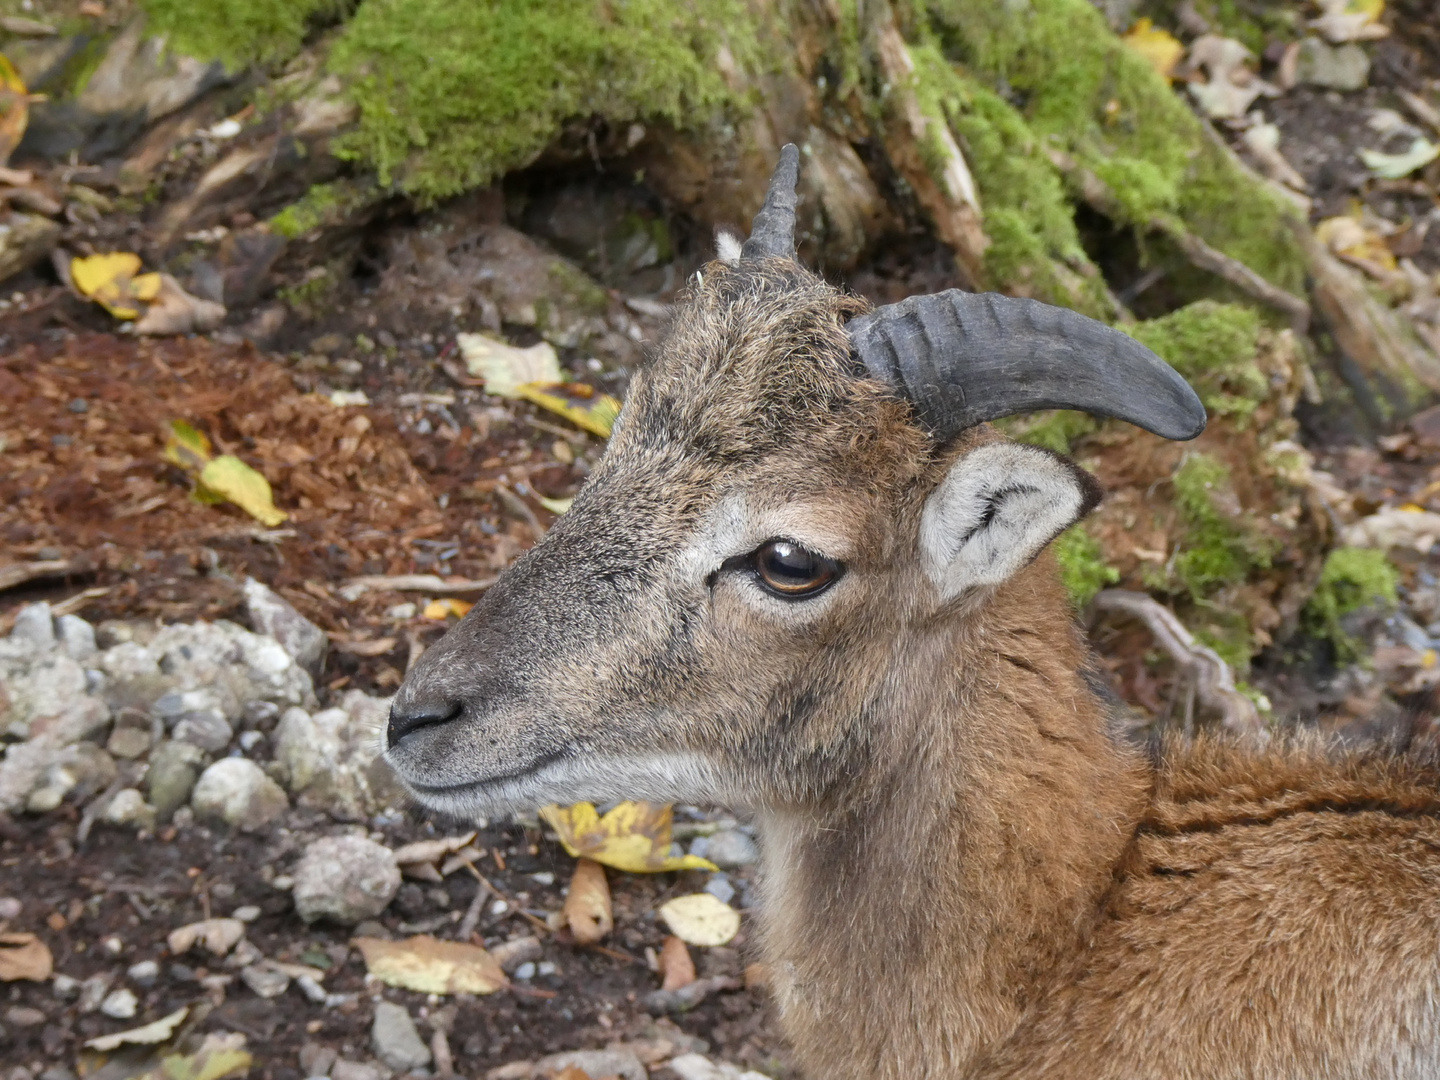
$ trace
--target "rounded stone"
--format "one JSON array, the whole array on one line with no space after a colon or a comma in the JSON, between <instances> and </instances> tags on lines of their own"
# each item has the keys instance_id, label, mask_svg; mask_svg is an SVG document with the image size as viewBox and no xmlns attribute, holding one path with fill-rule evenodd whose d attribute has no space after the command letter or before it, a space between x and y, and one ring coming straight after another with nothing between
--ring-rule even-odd
<instances>
[{"instance_id":1,"label":"rounded stone","mask_svg":"<svg viewBox=\"0 0 1440 1080\"><path fill-rule=\"evenodd\" d=\"M727 829L718 831L709 837L709 842L704 856L724 870L734 869L757 862L759 853L754 841L743 832L737 829Z\"/></svg>"},{"instance_id":2,"label":"rounded stone","mask_svg":"<svg viewBox=\"0 0 1440 1080\"><path fill-rule=\"evenodd\" d=\"M372 1046L377 1058L392 1069L403 1072L429 1065L432 1059L431 1052L422 1040L408 1011L403 1005L381 999L376 1005L372 1029Z\"/></svg>"},{"instance_id":3,"label":"rounded stone","mask_svg":"<svg viewBox=\"0 0 1440 1080\"><path fill-rule=\"evenodd\" d=\"M293 873L294 883L292 893L297 911L307 923L326 918L344 924L352 924L378 916L393 899L401 884L401 874L390 849L361 836L338 836L319 839L308 846Z\"/></svg>"},{"instance_id":4,"label":"rounded stone","mask_svg":"<svg viewBox=\"0 0 1440 1080\"><path fill-rule=\"evenodd\" d=\"M200 775L191 798L191 804L197 816L217 818L234 827L249 830L263 828L288 809L288 800L283 790L254 762L243 758L225 758L211 765Z\"/></svg>"}]
</instances>

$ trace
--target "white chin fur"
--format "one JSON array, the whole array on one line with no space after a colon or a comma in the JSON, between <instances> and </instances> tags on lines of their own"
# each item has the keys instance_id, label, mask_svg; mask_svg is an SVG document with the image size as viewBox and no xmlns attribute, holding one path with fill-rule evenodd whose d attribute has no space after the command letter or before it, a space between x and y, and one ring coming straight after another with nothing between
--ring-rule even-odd
<instances>
[{"instance_id":1,"label":"white chin fur","mask_svg":"<svg viewBox=\"0 0 1440 1080\"><path fill-rule=\"evenodd\" d=\"M617 800L636 800L660 803L722 803L730 801L728 788L711 762L694 754L654 754L635 757L613 758L584 755L547 764L534 772L519 777L437 790L410 790L415 798L428 808L463 819L530 811L551 803L568 804L583 800L596 803Z\"/></svg>"}]
</instances>

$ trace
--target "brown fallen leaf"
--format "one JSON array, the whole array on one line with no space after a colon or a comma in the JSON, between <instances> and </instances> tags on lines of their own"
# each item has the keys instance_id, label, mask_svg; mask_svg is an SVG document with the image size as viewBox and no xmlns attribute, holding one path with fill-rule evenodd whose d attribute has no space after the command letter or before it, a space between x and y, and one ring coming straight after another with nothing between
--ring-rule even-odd
<instances>
[{"instance_id":1,"label":"brown fallen leaf","mask_svg":"<svg viewBox=\"0 0 1440 1080\"><path fill-rule=\"evenodd\" d=\"M144 315L135 323L134 332L141 335L166 336L208 332L217 328L228 313L224 305L197 297L187 292L172 275L160 273L158 291Z\"/></svg>"},{"instance_id":2,"label":"brown fallen leaf","mask_svg":"<svg viewBox=\"0 0 1440 1080\"><path fill-rule=\"evenodd\" d=\"M370 974L388 985L423 993L444 994L466 993L489 994L508 985L508 980L493 957L482 947L464 943L441 941L429 935L419 935L400 941L371 938L355 938L352 943L361 951Z\"/></svg>"},{"instance_id":3,"label":"brown fallen leaf","mask_svg":"<svg viewBox=\"0 0 1440 1080\"><path fill-rule=\"evenodd\" d=\"M388 653L396 647L398 639L394 637L385 637L369 640L345 640L332 637L331 642L335 649L340 652L362 657L376 657Z\"/></svg>"},{"instance_id":4,"label":"brown fallen leaf","mask_svg":"<svg viewBox=\"0 0 1440 1080\"><path fill-rule=\"evenodd\" d=\"M468 847L477 835L473 831L462 835L430 840L423 840L404 845L394 851L395 860L406 876L439 882L443 877L435 865L447 856ZM478 850L474 857L479 855Z\"/></svg>"},{"instance_id":5,"label":"brown fallen leaf","mask_svg":"<svg viewBox=\"0 0 1440 1080\"><path fill-rule=\"evenodd\" d=\"M685 942L675 935L668 935L664 941L659 957L660 970L663 977L662 989L668 991L677 990L695 981L697 977L695 965Z\"/></svg>"},{"instance_id":6,"label":"brown fallen leaf","mask_svg":"<svg viewBox=\"0 0 1440 1080\"><path fill-rule=\"evenodd\" d=\"M577 943L584 945L597 943L613 929L613 920L611 896L603 867L593 860L582 858L577 864L563 910L567 922Z\"/></svg>"},{"instance_id":7,"label":"brown fallen leaf","mask_svg":"<svg viewBox=\"0 0 1440 1080\"><path fill-rule=\"evenodd\" d=\"M48 946L35 935L30 933L0 933L0 981L16 981L20 980L41 981L49 979L53 972L53 956Z\"/></svg>"}]
</instances>

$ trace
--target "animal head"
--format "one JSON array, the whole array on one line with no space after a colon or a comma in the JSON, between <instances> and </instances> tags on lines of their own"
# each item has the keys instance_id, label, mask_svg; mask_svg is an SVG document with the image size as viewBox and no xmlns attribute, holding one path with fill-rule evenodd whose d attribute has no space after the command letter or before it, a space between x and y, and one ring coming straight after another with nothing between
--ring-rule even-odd
<instances>
[{"instance_id":1,"label":"animal head","mask_svg":"<svg viewBox=\"0 0 1440 1080\"><path fill-rule=\"evenodd\" d=\"M873 310L798 265L793 240L797 151L788 146L748 241L699 273L678 305L668 336L634 378L608 447L568 512L413 669L394 700L387 757L421 801L443 811L472 815L585 799L805 804L861 771L894 720L885 712L923 665L936 628L972 625L1018 580L1054 569L1028 569L1047 544L1099 500L1097 484L1072 462L1043 450L1003 440L984 421L1033 409L1069 407L1122 418L1171 438L1192 438L1204 427L1204 410L1184 380L1133 339L1069 311L1026 300L951 291ZM1070 619L1059 589L1052 586L1037 618Z\"/></svg>"}]
</instances>

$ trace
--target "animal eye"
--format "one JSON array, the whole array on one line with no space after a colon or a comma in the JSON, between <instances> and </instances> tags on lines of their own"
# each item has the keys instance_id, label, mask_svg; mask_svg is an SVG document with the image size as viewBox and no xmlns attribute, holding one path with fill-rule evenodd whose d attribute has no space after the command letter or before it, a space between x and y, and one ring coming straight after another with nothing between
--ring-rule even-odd
<instances>
[{"instance_id":1,"label":"animal eye","mask_svg":"<svg viewBox=\"0 0 1440 1080\"><path fill-rule=\"evenodd\" d=\"M791 541L777 539L768 541L753 552L750 561L759 582L771 594L787 599L800 599L817 595L839 578L843 570L841 564Z\"/></svg>"}]
</instances>

